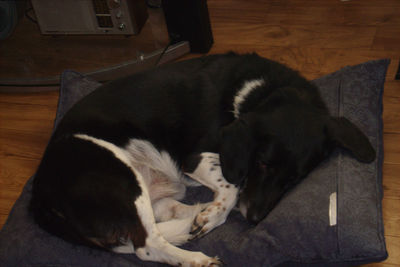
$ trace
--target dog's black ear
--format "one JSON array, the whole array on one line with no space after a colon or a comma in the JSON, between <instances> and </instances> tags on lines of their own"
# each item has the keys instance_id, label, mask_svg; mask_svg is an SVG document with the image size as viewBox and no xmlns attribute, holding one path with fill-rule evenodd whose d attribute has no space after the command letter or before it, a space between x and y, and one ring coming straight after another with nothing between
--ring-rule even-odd
<instances>
[{"instance_id":1,"label":"dog's black ear","mask_svg":"<svg viewBox=\"0 0 400 267\"><path fill-rule=\"evenodd\" d=\"M232 123L222 128L220 134L220 151L219 149L222 172L225 178L228 182L239 185L243 182L247 174L254 147L254 142L252 133L250 127L240 120L237 120Z\"/></svg>"},{"instance_id":2,"label":"dog's black ear","mask_svg":"<svg viewBox=\"0 0 400 267\"><path fill-rule=\"evenodd\" d=\"M352 123L347 119L343 117L338 118L331 118L327 125L329 137L339 146L349 150L358 160L362 162L369 163L373 161L376 157L376 153L374 149L366 136Z\"/></svg>"}]
</instances>

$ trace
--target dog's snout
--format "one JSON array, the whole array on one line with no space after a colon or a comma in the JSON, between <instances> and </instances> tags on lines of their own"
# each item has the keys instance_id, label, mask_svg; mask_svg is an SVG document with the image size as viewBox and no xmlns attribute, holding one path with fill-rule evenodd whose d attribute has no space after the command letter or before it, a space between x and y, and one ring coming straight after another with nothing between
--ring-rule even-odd
<instances>
[{"instance_id":1,"label":"dog's snout","mask_svg":"<svg viewBox=\"0 0 400 267\"><path fill-rule=\"evenodd\" d=\"M250 223L254 225L258 224L259 220L260 221L259 217L253 215L253 217L252 215L249 219L248 217L247 219Z\"/></svg>"},{"instance_id":2,"label":"dog's snout","mask_svg":"<svg viewBox=\"0 0 400 267\"><path fill-rule=\"evenodd\" d=\"M251 223L252 224L256 224L260 222L265 216L264 216L258 212L254 208L250 207L250 202L244 198L241 198L239 202L239 210L243 217L247 219L247 221Z\"/></svg>"},{"instance_id":3,"label":"dog's snout","mask_svg":"<svg viewBox=\"0 0 400 267\"><path fill-rule=\"evenodd\" d=\"M252 212L252 210L249 210L247 214L247 217L246 217L248 221L252 224L254 224L254 225L259 223L264 217L264 216L257 212Z\"/></svg>"}]
</instances>

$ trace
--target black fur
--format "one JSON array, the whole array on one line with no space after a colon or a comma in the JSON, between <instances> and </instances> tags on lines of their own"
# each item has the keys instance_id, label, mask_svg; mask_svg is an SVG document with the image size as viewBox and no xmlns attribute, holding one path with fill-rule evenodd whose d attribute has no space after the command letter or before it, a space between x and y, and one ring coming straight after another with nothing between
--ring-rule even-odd
<instances>
[{"instance_id":1,"label":"black fur","mask_svg":"<svg viewBox=\"0 0 400 267\"><path fill-rule=\"evenodd\" d=\"M255 54L243 55L230 54L209 56L178 63L111 82L101 87L75 105L65 116L52 137L34 181L32 207L38 223L47 230L68 240L89 243L92 236L101 241L104 247L117 243L120 237L137 238L134 242L135 248L143 245L146 234L134 206L125 203L131 203L142 193L133 173L107 151L73 137L75 133L85 134L108 141L118 146L125 146L131 138L148 139L156 148L168 151L178 165L190 170L194 169L199 161L194 155L201 152L220 152L221 164L224 175L229 182L243 186L241 200L248 208L247 219L257 222L267 215L283 194L302 179L338 145L348 149L360 160L370 163L375 157L375 153L368 140L355 126L344 118L331 118L315 87L295 72L280 64L260 57ZM265 83L250 94L241 107L239 119L235 119L232 112L234 97L245 81L263 78ZM140 231L143 236L135 237Z\"/></svg>"},{"instance_id":2,"label":"black fur","mask_svg":"<svg viewBox=\"0 0 400 267\"><path fill-rule=\"evenodd\" d=\"M35 211L35 219L50 232L70 241L75 241L86 244L91 244L87 237L98 239L102 248L111 244L118 245L121 237L125 238L129 237L136 241L136 246L144 245L144 238L137 234L133 237L132 232L145 233L140 219L137 214L135 206L130 204L142 193L134 175L128 167L113 156L111 152L89 142L70 137L63 139L52 139L37 172L34 182L32 204Z\"/></svg>"}]
</instances>

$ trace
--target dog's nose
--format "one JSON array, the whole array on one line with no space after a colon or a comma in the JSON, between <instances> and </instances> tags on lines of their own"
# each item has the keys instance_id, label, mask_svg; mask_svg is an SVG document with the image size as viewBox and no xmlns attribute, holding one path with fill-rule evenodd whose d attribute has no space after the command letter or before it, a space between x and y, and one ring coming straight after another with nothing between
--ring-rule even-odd
<instances>
[{"instance_id":1,"label":"dog's nose","mask_svg":"<svg viewBox=\"0 0 400 267\"><path fill-rule=\"evenodd\" d=\"M261 210L260 208L256 208L250 207L249 209L248 207L246 219L252 224L257 224L261 222L266 216L265 210Z\"/></svg>"},{"instance_id":2,"label":"dog's nose","mask_svg":"<svg viewBox=\"0 0 400 267\"><path fill-rule=\"evenodd\" d=\"M246 199L242 198L239 202L239 210L243 217L247 219L246 220L252 224L256 224L262 220L264 216L260 215L253 207L249 206L250 205L248 201Z\"/></svg>"},{"instance_id":3,"label":"dog's nose","mask_svg":"<svg viewBox=\"0 0 400 267\"><path fill-rule=\"evenodd\" d=\"M262 218L255 213L251 214L253 213L249 213L247 216L247 220L252 224L256 225L257 224L261 221Z\"/></svg>"}]
</instances>

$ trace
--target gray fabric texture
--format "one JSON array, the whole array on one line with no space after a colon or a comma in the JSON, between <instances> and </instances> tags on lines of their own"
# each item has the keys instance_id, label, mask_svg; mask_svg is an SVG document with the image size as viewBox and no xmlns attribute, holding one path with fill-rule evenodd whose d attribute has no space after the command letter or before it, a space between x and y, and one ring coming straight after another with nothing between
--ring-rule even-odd
<instances>
[{"instance_id":1,"label":"gray fabric texture","mask_svg":"<svg viewBox=\"0 0 400 267\"><path fill-rule=\"evenodd\" d=\"M358 264L384 260L387 256L384 237L381 206L382 194L382 165L383 157L382 134L382 98L385 76L389 60L377 60L343 69L314 81L321 91L323 97L333 115L345 116L357 125L369 138L377 151L377 158L372 164L361 164L344 151L338 149L330 159L324 162L298 186L286 195L271 213L260 223L256 226L249 225L238 211L233 210L225 223L204 237L185 244L183 248L199 251L211 256L218 255L227 266L353 266ZM70 244L47 233L36 225L28 211L32 181L32 177L27 183L20 197L16 202L0 235L0 266L159 266L160 264L140 261L135 255L120 255ZM70 107L79 99L97 88L100 84L72 71L65 71L62 75L59 104L55 125ZM212 199L212 193L205 187L189 188L185 201L190 203ZM330 204L330 195L337 192L337 225L330 226L329 208Z\"/></svg>"}]
</instances>

